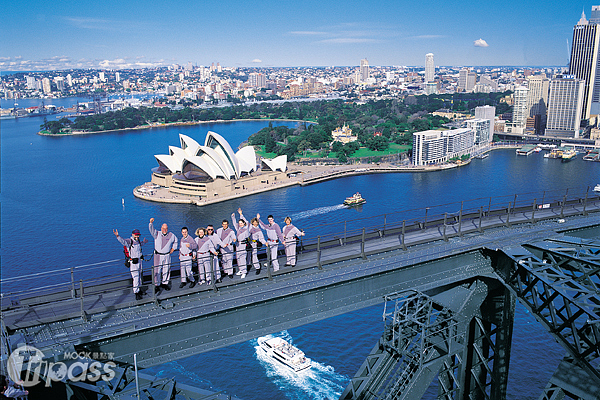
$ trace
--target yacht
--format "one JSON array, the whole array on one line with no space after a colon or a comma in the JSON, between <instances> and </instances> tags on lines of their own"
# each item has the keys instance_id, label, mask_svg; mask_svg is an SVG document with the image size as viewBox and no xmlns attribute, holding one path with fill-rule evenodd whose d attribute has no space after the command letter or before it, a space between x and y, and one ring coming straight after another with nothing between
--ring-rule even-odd
<instances>
[{"instance_id":1,"label":"yacht","mask_svg":"<svg viewBox=\"0 0 600 400\"><path fill-rule=\"evenodd\" d=\"M597 184L594 188L593 190L596 192L600 192L600 184Z\"/></svg>"},{"instance_id":2,"label":"yacht","mask_svg":"<svg viewBox=\"0 0 600 400\"><path fill-rule=\"evenodd\" d=\"M258 342L261 349L265 351L268 356L281 363L291 368L295 372L299 372L304 370L310 368L311 364L310 359L305 357L303 352L280 337L274 337L270 338L266 337L259 337Z\"/></svg>"}]
</instances>

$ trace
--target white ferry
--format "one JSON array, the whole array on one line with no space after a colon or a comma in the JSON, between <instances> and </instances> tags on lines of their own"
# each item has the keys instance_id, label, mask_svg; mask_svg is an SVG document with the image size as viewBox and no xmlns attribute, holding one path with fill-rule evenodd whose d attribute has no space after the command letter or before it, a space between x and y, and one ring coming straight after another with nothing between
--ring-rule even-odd
<instances>
[{"instance_id":1,"label":"white ferry","mask_svg":"<svg viewBox=\"0 0 600 400\"><path fill-rule=\"evenodd\" d=\"M268 337L259 337L258 342L259 346L265 351L268 356L289 367L295 372L299 372L304 370L310 368L311 364L310 359L305 357L303 352L280 337L266 338Z\"/></svg>"}]
</instances>

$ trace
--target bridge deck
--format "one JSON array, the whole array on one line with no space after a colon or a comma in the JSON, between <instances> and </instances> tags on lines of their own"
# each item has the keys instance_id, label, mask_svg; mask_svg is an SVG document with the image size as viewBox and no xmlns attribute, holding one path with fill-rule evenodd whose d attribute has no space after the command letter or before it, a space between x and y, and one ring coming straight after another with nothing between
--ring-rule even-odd
<instances>
[{"instance_id":1,"label":"bridge deck","mask_svg":"<svg viewBox=\"0 0 600 400\"><path fill-rule=\"evenodd\" d=\"M536 210L535 218L542 221L531 225L531 210L510 214L510 227L506 226L506 214L470 219L459 225L432 226L406 232L404 244L411 247L403 251L401 228L386 231L384 236L364 243L364 260L360 241L353 237L343 246L330 244L320 254L321 269L317 269L318 251L309 251L301 254L296 269L285 268L273 274L273 280L267 279L264 271L258 276L251 272L246 279L227 279L214 291L206 285L163 292L156 304L150 297L136 303L127 281L114 282L97 287L85 288L83 297L71 298L71 292L56 293L43 299L25 298L14 304L15 299L2 298L2 315L5 325L11 333L13 343L26 342L50 353L61 354L65 348L93 343L110 344L112 338L123 336L141 337L140 332L161 329L171 332L184 328L184 323L197 322L195 344L180 343L167 355L154 348L130 342L123 360L136 351L143 367L158 364L190 353L182 349L192 346L198 352L232 344L274 331L300 325L381 302L384 294L411 288L426 290L478 276L493 275L492 268L478 250L485 247L496 248L515 246L528 241L559 235L558 231L596 224L600 224L600 205L596 202L587 204L587 211L595 213L583 218L581 203L563 209L564 223L559 223L560 209ZM82 308L87 316L87 321L81 318ZM443 240L444 226L448 241ZM484 232L479 232L479 222Z\"/></svg>"}]
</instances>

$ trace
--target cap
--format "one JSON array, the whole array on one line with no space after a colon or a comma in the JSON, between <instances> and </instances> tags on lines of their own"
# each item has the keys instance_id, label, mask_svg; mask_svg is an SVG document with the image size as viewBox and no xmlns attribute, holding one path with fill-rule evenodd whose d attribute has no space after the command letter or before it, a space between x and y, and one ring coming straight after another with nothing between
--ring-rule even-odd
<instances>
[{"instance_id":1,"label":"cap","mask_svg":"<svg viewBox=\"0 0 600 400\"><path fill-rule=\"evenodd\" d=\"M140 235L140 231L138 229L134 229L132 232L133 235Z\"/></svg>"}]
</instances>

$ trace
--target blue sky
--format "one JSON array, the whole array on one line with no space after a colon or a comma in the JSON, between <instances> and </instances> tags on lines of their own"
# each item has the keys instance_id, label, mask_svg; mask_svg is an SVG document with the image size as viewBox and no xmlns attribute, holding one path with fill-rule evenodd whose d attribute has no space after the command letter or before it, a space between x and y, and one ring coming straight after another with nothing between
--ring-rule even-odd
<instances>
[{"instance_id":1,"label":"blue sky","mask_svg":"<svg viewBox=\"0 0 600 400\"><path fill-rule=\"evenodd\" d=\"M5 2L0 18L0 71L100 67L112 68L194 63L201 66L219 62L223 66L357 66L361 58L368 58L370 65L424 65L425 53L434 52L436 65L515 65L530 66L567 65L573 28L584 9L589 19L592 3L507 0L503 2L459 1L347 1L309 0L297 2L283 0L254 2L245 0L149 2L133 0L111 1L50 1L33 0ZM482 38L488 47L480 47L473 43Z\"/></svg>"}]
</instances>

